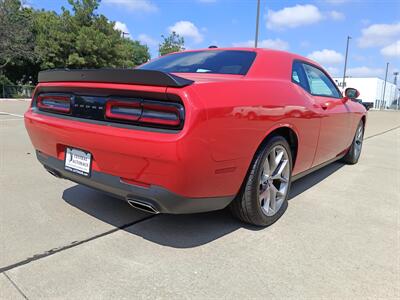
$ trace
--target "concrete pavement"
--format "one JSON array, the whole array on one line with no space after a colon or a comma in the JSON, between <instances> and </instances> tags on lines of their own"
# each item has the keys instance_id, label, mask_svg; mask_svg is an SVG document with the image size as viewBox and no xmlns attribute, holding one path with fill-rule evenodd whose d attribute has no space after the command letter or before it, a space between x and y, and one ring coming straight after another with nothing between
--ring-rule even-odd
<instances>
[{"instance_id":1,"label":"concrete pavement","mask_svg":"<svg viewBox=\"0 0 400 300\"><path fill-rule=\"evenodd\" d=\"M260 229L241 224L224 211L203 214L178 216L162 215L152 216L133 210L126 204L95 191L51 176L37 163L21 119L3 112L22 115L28 104L24 102L0 101L0 269L0 298L8 299L75 298L252 298L256 299L275 298L355 298L359 299L372 298L400 299L400 293L400 151L400 112L370 112L363 151L359 164L352 166L334 163L294 183L288 209L282 218L271 227Z\"/></svg>"}]
</instances>

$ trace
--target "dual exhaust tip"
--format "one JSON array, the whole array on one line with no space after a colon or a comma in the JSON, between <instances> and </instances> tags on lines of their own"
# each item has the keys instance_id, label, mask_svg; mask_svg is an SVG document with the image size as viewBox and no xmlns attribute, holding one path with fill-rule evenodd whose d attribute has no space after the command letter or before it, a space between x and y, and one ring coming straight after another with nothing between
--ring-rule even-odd
<instances>
[{"instance_id":1,"label":"dual exhaust tip","mask_svg":"<svg viewBox=\"0 0 400 300\"><path fill-rule=\"evenodd\" d=\"M149 213L155 214L159 214L160 212L152 205L138 200L132 199L127 199L128 204L132 207Z\"/></svg>"}]
</instances>

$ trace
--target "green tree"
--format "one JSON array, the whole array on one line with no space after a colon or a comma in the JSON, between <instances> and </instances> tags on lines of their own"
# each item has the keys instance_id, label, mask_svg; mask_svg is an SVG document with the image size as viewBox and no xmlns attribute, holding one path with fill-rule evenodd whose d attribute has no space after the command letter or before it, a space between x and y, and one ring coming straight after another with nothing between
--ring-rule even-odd
<instances>
[{"instance_id":1,"label":"green tree","mask_svg":"<svg viewBox=\"0 0 400 300\"><path fill-rule=\"evenodd\" d=\"M110 21L103 15L96 13L100 0L67 0L73 9L62 8L62 12L58 14L53 11L27 9L22 7L19 0L0 0L0 66L0 75L3 69L5 74L12 82L36 82L38 72L43 69L60 68L91 68L114 67L132 67L143 63L150 59L149 48L138 41L123 38L120 31L114 29L115 23Z\"/></svg>"},{"instance_id":2,"label":"green tree","mask_svg":"<svg viewBox=\"0 0 400 300\"><path fill-rule=\"evenodd\" d=\"M118 64L124 67L133 67L142 64L146 62L150 59L150 55L148 46L142 44L138 41L134 41L129 39L123 39L123 43L121 44L120 49L116 49L121 53L122 61Z\"/></svg>"},{"instance_id":3,"label":"green tree","mask_svg":"<svg viewBox=\"0 0 400 300\"><path fill-rule=\"evenodd\" d=\"M99 0L68 0L68 3L72 6L76 21L80 24L86 26L90 26L93 22L98 16L95 12L98 8L99 4Z\"/></svg>"},{"instance_id":4,"label":"green tree","mask_svg":"<svg viewBox=\"0 0 400 300\"><path fill-rule=\"evenodd\" d=\"M4 74L0 74L0 88L3 85L11 85L12 83Z\"/></svg>"},{"instance_id":5,"label":"green tree","mask_svg":"<svg viewBox=\"0 0 400 300\"><path fill-rule=\"evenodd\" d=\"M58 15L53 12L47 12L43 11L39 12L36 21L36 46L35 50L37 54L41 59L41 68L90 68L113 67L131 67L144 62L148 60L150 56L147 46L143 45L138 42L123 38L120 31L114 29L115 22L110 22L105 16L96 14L95 12L99 4L99 0L69 0L69 4L72 6L73 14L64 7L62 14Z\"/></svg>"},{"instance_id":6,"label":"green tree","mask_svg":"<svg viewBox=\"0 0 400 300\"><path fill-rule=\"evenodd\" d=\"M180 36L175 32L172 32L169 36L165 37L164 35L160 36L163 38L163 42L159 45L159 55L161 56L174 52L179 52L185 50L184 45L184 38Z\"/></svg>"},{"instance_id":7,"label":"green tree","mask_svg":"<svg viewBox=\"0 0 400 300\"><path fill-rule=\"evenodd\" d=\"M10 64L14 63L21 60L31 60L33 53L33 44L32 23L30 10L23 8L19 0L0 0L0 74L2 74L5 67Z\"/></svg>"},{"instance_id":8,"label":"green tree","mask_svg":"<svg viewBox=\"0 0 400 300\"><path fill-rule=\"evenodd\" d=\"M75 27L73 22L72 17L68 11L64 11L60 16L54 12L46 11L34 11L34 24L35 46L35 53L37 57L37 63L40 67L40 69L61 68L67 67L67 60L70 53L74 51L74 43L76 39L73 27Z\"/></svg>"}]
</instances>

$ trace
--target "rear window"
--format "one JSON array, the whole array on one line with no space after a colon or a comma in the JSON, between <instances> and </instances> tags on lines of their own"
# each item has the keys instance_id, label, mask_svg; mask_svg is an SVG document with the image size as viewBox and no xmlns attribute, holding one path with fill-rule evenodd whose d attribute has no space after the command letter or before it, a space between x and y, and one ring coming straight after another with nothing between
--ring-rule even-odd
<instances>
[{"instance_id":1,"label":"rear window","mask_svg":"<svg viewBox=\"0 0 400 300\"><path fill-rule=\"evenodd\" d=\"M246 75L256 56L256 53L251 51L229 50L214 50L212 51L207 51L185 52L167 55L143 65L137 68L144 70L156 70L171 73L203 73L226 74Z\"/></svg>"}]
</instances>

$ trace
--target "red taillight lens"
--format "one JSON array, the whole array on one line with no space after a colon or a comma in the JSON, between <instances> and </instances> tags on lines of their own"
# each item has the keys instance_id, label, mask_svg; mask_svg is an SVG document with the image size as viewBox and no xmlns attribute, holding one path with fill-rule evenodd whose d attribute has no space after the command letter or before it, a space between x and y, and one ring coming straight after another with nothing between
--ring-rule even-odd
<instances>
[{"instance_id":1,"label":"red taillight lens","mask_svg":"<svg viewBox=\"0 0 400 300\"><path fill-rule=\"evenodd\" d=\"M146 123L150 125L163 126L171 128L178 128L183 124L184 116L184 109L182 105L178 103L173 103L156 101L146 100L135 100L129 101L109 99L106 104L106 110L105 115L107 119L112 119L126 121L132 121L136 123Z\"/></svg>"},{"instance_id":2,"label":"red taillight lens","mask_svg":"<svg viewBox=\"0 0 400 300\"><path fill-rule=\"evenodd\" d=\"M108 100L106 104L106 111L105 116L110 119L115 119L131 121L136 121L140 118L142 111L141 105L140 101L129 101L112 100Z\"/></svg>"},{"instance_id":3,"label":"red taillight lens","mask_svg":"<svg viewBox=\"0 0 400 300\"><path fill-rule=\"evenodd\" d=\"M36 102L37 106L40 110L50 111L62 113L66 113L66 114L71 112L71 98L67 96L47 95L39 95L37 98Z\"/></svg>"}]
</instances>

